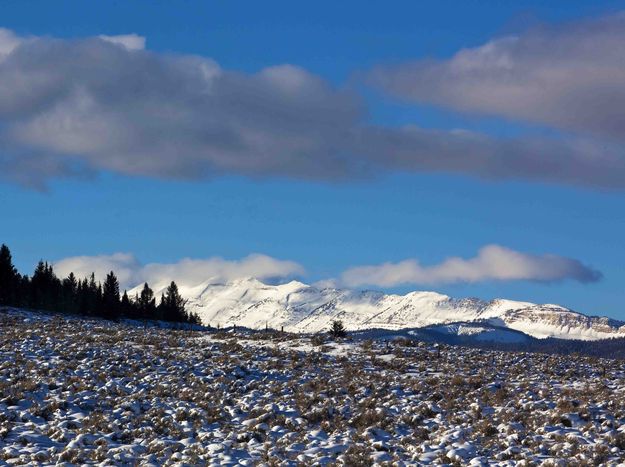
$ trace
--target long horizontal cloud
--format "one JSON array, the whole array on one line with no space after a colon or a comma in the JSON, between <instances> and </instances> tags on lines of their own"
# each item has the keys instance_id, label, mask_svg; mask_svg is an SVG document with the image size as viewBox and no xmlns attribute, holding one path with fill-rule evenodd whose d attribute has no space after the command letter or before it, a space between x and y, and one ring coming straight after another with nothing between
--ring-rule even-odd
<instances>
[{"instance_id":1,"label":"long horizontal cloud","mask_svg":"<svg viewBox=\"0 0 625 467\"><path fill-rule=\"evenodd\" d=\"M370 128L361 136L359 149L360 153L376 161L382 154L384 163L395 171L418 172L455 173L493 180L533 180L563 184L616 189L625 188L625 148L619 145L585 139L549 139L528 137L523 139L494 138L481 134L464 130L447 131L424 129L413 125L400 128Z\"/></svg>"},{"instance_id":2,"label":"long horizontal cloud","mask_svg":"<svg viewBox=\"0 0 625 467\"><path fill-rule=\"evenodd\" d=\"M356 93L333 86L319 77L291 64L269 67L251 75L227 70L205 57L155 53L145 49L144 37L132 35L63 40L46 37L20 37L10 31L0 29L0 178L39 188L55 177L88 177L104 170L129 175L182 179L210 178L224 174L236 174L254 177L285 177L319 180L336 180L370 177L389 172L450 172L494 179L525 179L581 185L625 188L625 152L620 144L607 144L588 139L504 139L462 131L430 130L416 127L388 128L368 124L364 102Z\"/></svg>"},{"instance_id":3,"label":"long horizontal cloud","mask_svg":"<svg viewBox=\"0 0 625 467\"><path fill-rule=\"evenodd\" d=\"M471 283L487 281L500 281L523 280L545 282L551 282L570 279L582 282L593 282L601 279L602 274L574 259L553 255L537 255L522 253L497 245L489 245L482 248L474 258L466 259L454 257L432 266L423 266L418 261L411 259L396 263L386 263L379 265L355 267L344 272L341 278L342 283L352 287L368 285L387 287L402 285L426 285L448 283Z\"/></svg>"},{"instance_id":4,"label":"long horizontal cloud","mask_svg":"<svg viewBox=\"0 0 625 467\"><path fill-rule=\"evenodd\" d=\"M621 141L625 139L625 12L615 15L556 26L535 28L519 35L494 39L481 46L461 50L447 60L421 60L396 66L378 68L372 74L372 81L395 94L415 101L436 104L462 111L483 113L547 125L562 129Z\"/></svg>"},{"instance_id":5,"label":"long horizontal cloud","mask_svg":"<svg viewBox=\"0 0 625 467\"><path fill-rule=\"evenodd\" d=\"M254 277L261 280L279 278L284 278L304 273L304 268L296 262L276 259L262 254L252 254L240 260L228 260L218 257L214 257L206 259L194 259L186 258L174 263L159 263L141 264L134 255L126 253L118 253L111 255L89 256L82 256L67 258L54 263L56 273L63 277L72 272L79 278L95 273L96 279L102 281L111 270L115 272L123 288L131 288L146 281L157 290L173 280L186 287L192 287L210 279L214 281L228 281L245 277Z\"/></svg>"},{"instance_id":6,"label":"long horizontal cloud","mask_svg":"<svg viewBox=\"0 0 625 467\"><path fill-rule=\"evenodd\" d=\"M61 40L49 38L19 38L6 29L0 37L0 113L5 177L19 177L20 167L16 162L25 153L53 155L69 170L90 169L109 170L124 174L187 179L231 173L253 176L286 176L304 178L330 179L357 172L357 165L345 151L348 134L363 114L360 100L348 92L333 88L322 79L296 66L285 65L266 68L253 75L224 70L212 60L203 57L153 53L142 49L143 42L136 36L97 37L77 40ZM61 171L57 164L52 172L45 166L29 175L31 179L39 175L43 181L50 175L58 176Z\"/></svg>"},{"instance_id":7,"label":"long horizontal cloud","mask_svg":"<svg viewBox=\"0 0 625 467\"><path fill-rule=\"evenodd\" d=\"M481 248L476 257L468 259L450 258L437 265L423 266L414 260L370 266L358 266L346 270L339 280L320 281L325 286L340 286L357 287L367 285L390 287L401 285L433 285L442 283L526 280L544 282L551 282L570 279L582 282L594 282L602 279L602 274L577 260L550 254L536 255L518 252L498 245L489 245ZM123 288L130 288L147 281L157 289L174 280L185 287L193 287L208 280L225 282L246 277L253 277L261 280L284 279L305 274L305 268L297 262L277 259L263 254L253 254L239 260L229 260L218 257L203 259L186 258L173 263L158 263L142 264L134 255L127 253L116 253L111 255L81 256L66 258L54 263L55 270L62 278L72 272L78 277L87 277L93 272L98 280L102 281L111 270L115 272Z\"/></svg>"}]
</instances>

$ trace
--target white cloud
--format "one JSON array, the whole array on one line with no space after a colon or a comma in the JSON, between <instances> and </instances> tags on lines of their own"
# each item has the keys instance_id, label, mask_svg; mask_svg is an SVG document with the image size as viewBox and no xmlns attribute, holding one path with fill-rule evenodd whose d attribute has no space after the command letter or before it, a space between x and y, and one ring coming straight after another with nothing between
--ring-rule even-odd
<instances>
[{"instance_id":1,"label":"white cloud","mask_svg":"<svg viewBox=\"0 0 625 467\"><path fill-rule=\"evenodd\" d=\"M498 245L487 245L479 250L478 255L469 259L455 257L449 258L437 265L423 266L416 260L410 259L396 263L386 263L379 265L353 267L344 272L341 278L343 283L351 287L367 285L390 287L402 285L426 285L448 283L473 283L487 281L503 281L522 280L548 282L570 279L582 282L591 282L599 280L602 276L600 272L593 269L574 259L549 254L543 255L536 255L518 252Z\"/></svg>"},{"instance_id":2,"label":"white cloud","mask_svg":"<svg viewBox=\"0 0 625 467\"><path fill-rule=\"evenodd\" d=\"M14 33L10 30L4 28L0 28L0 60L1 60L8 55L18 46L23 42L23 39L19 37Z\"/></svg>"},{"instance_id":3,"label":"white cloud","mask_svg":"<svg viewBox=\"0 0 625 467\"><path fill-rule=\"evenodd\" d=\"M239 260L228 260L218 257L203 259L194 259L186 258L174 263L153 263L144 265L139 262L134 255L126 253L116 253L111 255L89 256L81 256L62 259L53 265L58 276L65 277L72 271L79 278L85 277L94 272L98 281L103 281L105 277L110 271L114 271L123 288L129 289L142 283L147 282L156 289L164 286L174 279L182 287L193 287L209 279L217 281L228 281L245 277L254 277L261 280L265 279L284 278L304 273L304 268L296 262L276 259L262 254L253 254Z\"/></svg>"},{"instance_id":4,"label":"white cloud","mask_svg":"<svg viewBox=\"0 0 625 467\"><path fill-rule=\"evenodd\" d=\"M625 140L625 86L625 13L559 25L537 27L518 35L494 39L481 46L460 50L447 60L420 60L395 66L380 67L372 72L372 81L398 96L419 102L435 104L465 112L475 112L528 121L600 137L608 137L621 141Z\"/></svg>"},{"instance_id":5,"label":"white cloud","mask_svg":"<svg viewBox=\"0 0 625 467\"><path fill-rule=\"evenodd\" d=\"M125 175L175 179L204 179L230 174L256 177L284 177L325 181L350 180L394 172L435 172L456 173L491 179L521 179L625 189L625 147L586 139L497 138L460 130L448 131L407 126L399 128L368 125L365 101L352 90L335 86L320 77L294 65L270 66L252 74L223 69L210 58L144 51L144 38L136 35L106 36L67 40L45 37L22 38L3 28L0 37L0 178L41 189L51 178L85 176L107 171ZM498 53L486 50L479 53L497 58L482 58L477 69L510 66ZM464 70L475 68L474 59L461 59L458 67ZM499 48L513 47L504 42Z\"/></svg>"},{"instance_id":6,"label":"white cloud","mask_svg":"<svg viewBox=\"0 0 625 467\"><path fill-rule=\"evenodd\" d=\"M75 173L80 168L171 179L189 179L208 178L230 173L252 176L285 176L298 178L335 179L359 171L349 150L351 131L363 115L360 99L349 91L335 88L319 77L299 67L291 65L272 66L251 74L224 70L211 59L195 56L156 53L141 49L143 38L130 35L69 40L35 38L14 49L0 64L0 141L4 150L0 155L0 177L30 181L38 175L43 183L50 177ZM25 154L35 157L53 155L59 162L50 171L46 165L25 175L20 161Z\"/></svg>"},{"instance_id":7,"label":"white cloud","mask_svg":"<svg viewBox=\"0 0 625 467\"><path fill-rule=\"evenodd\" d=\"M571 279L581 282L593 282L601 279L602 274L577 260L550 254L536 255L518 252L498 245L487 245L479 250L477 256L467 259L451 257L436 265L423 266L414 258L396 263L354 267L345 271L339 280L331 279L315 282L316 287L355 287L366 286L393 287L401 285L433 285L446 283L523 280L549 282ZM110 255L69 257L53 264L58 277L66 277L71 271L79 278L87 277L94 271L97 280L102 281L111 270L115 272L123 288L129 289L147 281L155 290L165 286L174 279L181 287L194 287L208 280L224 282L250 277L262 280L285 279L305 275L305 268L297 262L277 259L263 254L252 254L239 260L229 260L219 257L200 259L185 258L174 263L158 263L142 264L134 255L127 253L117 253Z\"/></svg>"},{"instance_id":8,"label":"white cloud","mask_svg":"<svg viewBox=\"0 0 625 467\"><path fill-rule=\"evenodd\" d=\"M173 279L187 286L196 285L210 278L223 281L227 281L247 277L253 277L260 280L283 278L304 273L304 268L296 262L276 259L262 254L252 254L240 260L228 260L218 257L203 259L194 259L186 258L176 263L166 264L152 263L143 267L140 272L141 282L147 281L156 285L164 285Z\"/></svg>"},{"instance_id":9,"label":"white cloud","mask_svg":"<svg viewBox=\"0 0 625 467\"><path fill-rule=\"evenodd\" d=\"M124 46L127 50L141 50L145 49L146 39L145 37L134 34L128 34L124 35L116 35L112 36L104 35L97 36L100 38L108 42Z\"/></svg>"},{"instance_id":10,"label":"white cloud","mask_svg":"<svg viewBox=\"0 0 625 467\"><path fill-rule=\"evenodd\" d=\"M116 253L111 255L85 256L79 256L67 258L54 263L55 273L60 277L67 277L71 271L80 279L87 277L94 273L97 280L102 281L111 270L115 272L121 284L127 285L135 282L142 267L133 254L125 253Z\"/></svg>"}]
</instances>

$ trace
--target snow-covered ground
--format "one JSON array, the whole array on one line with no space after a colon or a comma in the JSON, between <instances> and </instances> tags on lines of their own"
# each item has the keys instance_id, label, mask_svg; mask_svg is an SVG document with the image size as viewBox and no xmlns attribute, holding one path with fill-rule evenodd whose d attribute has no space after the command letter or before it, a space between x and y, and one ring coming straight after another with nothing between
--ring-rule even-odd
<instances>
[{"instance_id":1,"label":"snow-covered ground","mask_svg":"<svg viewBox=\"0 0 625 467\"><path fill-rule=\"evenodd\" d=\"M618 464L625 459L625 367L622 361L534 354L496 352L407 341L344 341L335 343L322 336L301 336L277 333L235 334L157 328L14 311L0 312L0 464L42 464L163 465L384 465L460 464L481 465L567 465Z\"/></svg>"}]
</instances>

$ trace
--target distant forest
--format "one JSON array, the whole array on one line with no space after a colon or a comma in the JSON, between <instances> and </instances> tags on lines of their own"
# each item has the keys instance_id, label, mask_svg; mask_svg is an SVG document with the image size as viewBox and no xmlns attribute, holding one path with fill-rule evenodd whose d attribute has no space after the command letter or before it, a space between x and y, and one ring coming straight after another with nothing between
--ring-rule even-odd
<instances>
[{"instance_id":1,"label":"distant forest","mask_svg":"<svg viewBox=\"0 0 625 467\"><path fill-rule=\"evenodd\" d=\"M3 244L0 248L0 306L7 306L76 314L115 320L122 318L149 320L160 320L179 323L200 324L199 316L185 309L186 300L180 295L176 282L171 282L161 297L158 305L152 289L145 283L141 293L130 298L125 290L121 295L119 282L114 272L110 272L103 283L97 282L93 273L87 278L77 278L73 272L63 279L57 277L51 264L40 260L32 276L20 274L14 266L11 253L8 247Z\"/></svg>"},{"instance_id":2,"label":"distant forest","mask_svg":"<svg viewBox=\"0 0 625 467\"><path fill-rule=\"evenodd\" d=\"M478 347L487 350L520 351L534 352L550 354L572 355L576 354L600 358L625 359L625 338L611 338L591 341L559 339L555 338L549 338L545 339L535 339L523 344L480 343L480 345L468 344L473 347Z\"/></svg>"}]
</instances>

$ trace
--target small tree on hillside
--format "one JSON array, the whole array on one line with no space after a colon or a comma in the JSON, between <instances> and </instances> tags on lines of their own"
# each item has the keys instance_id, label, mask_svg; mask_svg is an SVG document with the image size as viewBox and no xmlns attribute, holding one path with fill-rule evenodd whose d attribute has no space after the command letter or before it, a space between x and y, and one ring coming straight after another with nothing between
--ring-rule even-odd
<instances>
[{"instance_id":1,"label":"small tree on hillside","mask_svg":"<svg viewBox=\"0 0 625 467\"><path fill-rule=\"evenodd\" d=\"M346 337L347 333L342 321L338 320L334 320L331 325L330 334L333 338L342 338Z\"/></svg>"}]
</instances>

